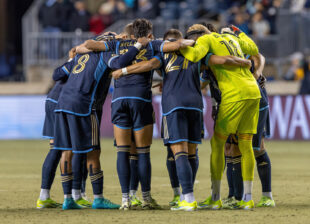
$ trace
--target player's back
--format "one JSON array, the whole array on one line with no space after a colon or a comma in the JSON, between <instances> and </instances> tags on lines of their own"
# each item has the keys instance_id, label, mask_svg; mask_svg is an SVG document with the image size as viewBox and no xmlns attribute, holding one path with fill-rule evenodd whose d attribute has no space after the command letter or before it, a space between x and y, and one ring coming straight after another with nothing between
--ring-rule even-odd
<instances>
[{"instance_id":1,"label":"player's back","mask_svg":"<svg viewBox=\"0 0 310 224\"><path fill-rule=\"evenodd\" d=\"M256 81L251 73L248 68L244 67L232 67L228 69L220 65L214 65L210 66L218 82L219 87L222 92L222 100L225 102L234 102L247 99L255 99L260 98L259 90L257 86ZM216 55L223 56L231 55L239 57L244 58L243 53L237 39L236 39L231 35L212 33L213 34L208 34L210 39L210 51Z\"/></svg>"},{"instance_id":2,"label":"player's back","mask_svg":"<svg viewBox=\"0 0 310 224\"><path fill-rule=\"evenodd\" d=\"M168 53L162 54L162 65L163 81L162 104L163 114L165 115L177 109L187 109L202 110L203 107L202 98L200 87L200 62L194 63L190 61L183 57L180 53L176 52L177 53Z\"/></svg>"},{"instance_id":3,"label":"player's back","mask_svg":"<svg viewBox=\"0 0 310 224\"><path fill-rule=\"evenodd\" d=\"M115 89L113 95L113 101L121 97L136 97L146 99L151 99L151 94L152 76L153 72L149 71L144 73L134 74L124 76L114 81L114 87ZM132 63L133 64L143 61L149 60L153 58L156 52L160 51L161 44L164 42L160 41L151 41L147 46L142 48L136 56ZM125 54L131 46L133 46L138 41L134 40L121 40L119 41L111 41L107 43L109 50L115 51L119 55Z\"/></svg>"},{"instance_id":4,"label":"player's back","mask_svg":"<svg viewBox=\"0 0 310 224\"><path fill-rule=\"evenodd\" d=\"M90 53L81 55L77 55L74 59L75 60L75 64L72 69L60 95L58 105L56 111L62 111L78 115L85 116L90 114L92 105L95 99L95 94L98 87L99 82L103 76L107 76L107 81L109 75L105 61L105 57L104 52L98 52L96 53Z\"/></svg>"}]
</instances>

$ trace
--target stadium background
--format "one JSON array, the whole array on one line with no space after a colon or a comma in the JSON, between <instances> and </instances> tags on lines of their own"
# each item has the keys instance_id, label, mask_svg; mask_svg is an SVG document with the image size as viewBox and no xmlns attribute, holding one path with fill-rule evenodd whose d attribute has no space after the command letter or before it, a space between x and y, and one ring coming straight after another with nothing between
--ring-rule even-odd
<instances>
[{"instance_id":1,"label":"stadium background","mask_svg":"<svg viewBox=\"0 0 310 224\"><path fill-rule=\"evenodd\" d=\"M161 38L166 29L173 27L177 28L184 32L193 22L212 22L218 27L228 24L234 24L238 26L255 40L266 59L264 74L268 78L267 89L270 96L272 139L291 140L310 140L310 134L309 120L310 114L310 104L308 96L300 96L310 93L310 37L309 33L310 21L310 0L304 0L205 0L164 1L156 0L86 0L82 1L68 0L44 0L6 1L1 1L0 26L1 37L0 42L0 99L1 105L7 105L0 108L0 139L37 139L41 137L42 121L44 117L44 96L53 84L51 77L53 69L66 60L68 50L73 46L104 31L113 31L120 32L125 25L137 17L144 17L153 21L155 37ZM105 106L105 112L103 126L110 128L102 130L102 137L113 137L109 120L108 102ZM153 101L157 114L157 122L154 131L154 137L159 137L158 132L161 122L159 97L155 97ZM212 134L212 123L205 119L207 132L206 139ZM205 110L206 119L210 108L207 103ZM210 102L207 93L204 102Z\"/></svg>"},{"instance_id":2,"label":"stadium background","mask_svg":"<svg viewBox=\"0 0 310 224\"><path fill-rule=\"evenodd\" d=\"M83 1L65 0L0 0L0 153L0 197L3 201L0 206L0 216L2 221L8 223L37 223L43 220L47 222L69 223L69 219L74 218L72 222L80 223L84 216L95 222L100 217L110 221L122 222L132 219L138 222L183 222L200 223L204 221L217 222L240 222L239 218L251 218L252 222L307 223L309 219L309 196L310 184L309 168L310 112L310 80L310 0L185 0L181 1L139 0L87 0ZM168 211L163 211L159 217L157 213L147 212L134 212L129 215L113 212L81 211L78 215L71 212L66 213L43 211L35 211L34 206L39 190L41 166L48 149L47 140L40 140L44 116L44 103L46 94L53 84L51 77L53 69L66 60L68 50L73 46L104 31L120 32L123 26L137 17L144 17L152 20L155 37L160 38L169 27L177 28L184 32L194 22L212 22L218 27L231 23L238 26L255 40L266 59L264 74L268 80L266 87L270 97L271 131L271 141L266 142L273 165L273 189L277 206L274 210L258 209L253 213L249 213L222 211L210 214L204 213L170 216ZM107 138L102 141L105 178L105 193L118 202L120 191L115 166L115 153L112 147L112 127L110 121L110 96L108 96L104 109L101 131L102 136ZM164 162L165 156L161 140L155 140L152 153L154 195L160 204L167 204L172 194L169 189L169 181ZM200 149L202 163L197 178L199 182L195 187L199 200L206 196L205 188L209 189L209 158L210 144L205 140ZM208 140L212 134L211 111L209 93L206 91L204 98L205 133ZM156 114L156 124L154 128L154 138L160 138L161 96L154 90L153 104ZM61 188L58 174L53 189L53 194L57 200L61 201ZM254 196L258 200L260 192L259 181L256 174ZM223 192L228 190L224 182Z\"/></svg>"}]
</instances>

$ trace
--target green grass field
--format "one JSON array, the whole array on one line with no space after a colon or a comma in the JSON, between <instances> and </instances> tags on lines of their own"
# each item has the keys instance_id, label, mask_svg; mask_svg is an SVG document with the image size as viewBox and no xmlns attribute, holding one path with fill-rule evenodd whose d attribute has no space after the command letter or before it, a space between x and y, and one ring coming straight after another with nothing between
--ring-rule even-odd
<instances>
[{"instance_id":1,"label":"green grass field","mask_svg":"<svg viewBox=\"0 0 310 224\"><path fill-rule=\"evenodd\" d=\"M166 152L160 140L155 140L151 151L152 163L152 196L166 209L154 211L126 211L93 210L89 209L70 211L63 211L59 209L36 210L35 206L40 190L41 168L44 159L48 151L48 141L0 141L0 223L125 223L239 223L243 222L252 223L310 223L310 143L306 142L270 142L266 143L272 163L273 175L273 194L277 205L276 208L257 208L253 211L229 211L225 210L215 211L201 211L185 213L181 212L173 212L168 210L168 203L172 198L172 192L166 168ZM116 170L116 153L111 139L104 139L102 143L102 152L101 157L104 173L104 196L119 204L121 200L121 193ZM210 193L210 185L209 162L210 146L209 142L205 142L199 147L200 163L195 190L195 196L198 201L204 200ZM60 178L58 173L52 188L52 198L60 202L63 200ZM254 187L254 199L257 203L260 198L261 187L256 171ZM222 197L227 195L227 184L225 176L222 186ZM87 190L88 196L92 195L91 186L88 180Z\"/></svg>"}]
</instances>

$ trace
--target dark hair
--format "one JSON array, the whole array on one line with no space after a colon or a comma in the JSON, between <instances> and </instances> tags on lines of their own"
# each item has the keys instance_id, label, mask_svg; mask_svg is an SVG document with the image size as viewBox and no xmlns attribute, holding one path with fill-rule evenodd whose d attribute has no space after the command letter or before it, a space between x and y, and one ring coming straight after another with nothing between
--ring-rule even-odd
<instances>
[{"instance_id":1,"label":"dark hair","mask_svg":"<svg viewBox=\"0 0 310 224\"><path fill-rule=\"evenodd\" d=\"M136 19L133 23L133 31L135 38L147 37L152 31L152 26L151 22L145 19Z\"/></svg>"},{"instance_id":2,"label":"dark hair","mask_svg":"<svg viewBox=\"0 0 310 224\"><path fill-rule=\"evenodd\" d=\"M168 37L174 39L181 39L183 36L181 32L179 30L175 29L169 29L164 35L163 39L166 40Z\"/></svg>"}]
</instances>

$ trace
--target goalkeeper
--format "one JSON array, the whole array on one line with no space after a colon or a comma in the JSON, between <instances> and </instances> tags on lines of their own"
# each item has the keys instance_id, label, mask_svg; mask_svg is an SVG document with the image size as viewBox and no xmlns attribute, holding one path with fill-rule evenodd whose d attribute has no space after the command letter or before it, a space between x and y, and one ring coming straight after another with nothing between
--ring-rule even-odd
<instances>
[{"instance_id":1,"label":"goalkeeper","mask_svg":"<svg viewBox=\"0 0 310 224\"><path fill-rule=\"evenodd\" d=\"M254 207L254 203L252 199L252 190L254 175L255 160L252 147L252 136L256 133L259 111L259 104L261 96L255 79L249 69L243 67L239 67L227 69L219 65L211 65L210 67L216 78L222 95L222 99L215 125L214 134L211 140L211 147L212 149L210 163L212 187L212 195L204 201L199 204L198 208L219 209L222 207L220 195L220 186L225 163L224 154L224 146L227 139L230 134L237 134L239 141L239 146L242 156L242 170L244 185L244 194L243 198L238 204L238 208L243 209L250 209ZM233 55L244 59L244 54L255 56L259 53L256 44L242 32L235 36L228 34L220 34L212 32L198 38L195 46L180 50L184 57L193 62L197 62L206 56L206 64L208 63L209 53L221 56ZM232 28L230 32L235 32Z\"/></svg>"}]
</instances>

